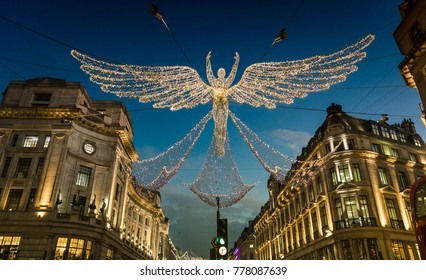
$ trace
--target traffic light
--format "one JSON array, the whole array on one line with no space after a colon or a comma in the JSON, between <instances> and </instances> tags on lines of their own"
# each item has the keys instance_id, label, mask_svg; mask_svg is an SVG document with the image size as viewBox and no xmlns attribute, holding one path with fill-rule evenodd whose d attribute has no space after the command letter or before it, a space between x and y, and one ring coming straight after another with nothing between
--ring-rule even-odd
<instances>
[{"instance_id":1,"label":"traffic light","mask_svg":"<svg viewBox=\"0 0 426 280\"><path fill-rule=\"evenodd\" d=\"M228 257L228 234L227 223L227 219L219 219L221 218L217 219L217 227L216 248L216 258L219 260L226 260Z\"/></svg>"}]
</instances>

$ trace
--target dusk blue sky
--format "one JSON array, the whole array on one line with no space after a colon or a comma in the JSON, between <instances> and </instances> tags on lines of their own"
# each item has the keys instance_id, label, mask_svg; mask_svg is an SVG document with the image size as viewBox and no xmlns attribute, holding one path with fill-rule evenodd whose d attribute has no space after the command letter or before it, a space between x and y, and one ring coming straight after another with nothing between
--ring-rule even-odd
<instances>
[{"instance_id":1,"label":"dusk blue sky","mask_svg":"<svg viewBox=\"0 0 426 280\"><path fill-rule=\"evenodd\" d=\"M342 105L344 111L361 118L379 120L381 114L389 114L389 123L400 123L404 117L412 117L419 134L425 139L426 131L420 120L419 98L417 90L406 87L397 67L402 59L392 34L401 20L397 6L404 0L327 0L233 1L229 0L205 1L173 1L169 0L147 1L94 1L88 0L58 1L25 1L17 0L0 2L0 16L17 22L56 40L52 41L0 18L0 87L3 92L11 80L21 80L46 76L81 82L93 99L120 100L113 95L102 92L79 68L80 64L70 55L71 47L121 63L152 66L169 66L180 65L193 66L205 81L205 56L212 50L211 62L215 73L220 66L229 72L234 61L234 55L237 50L241 58L236 83L246 67L257 62L268 49L263 61L279 61L300 59L319 54L328 54L354 43L370 33L376 35L375 41L366 49L367 57L359 65L359 70L348 77L346 82L332 86L329 91L309 94L306 98L295 100L294 104L272 110L241 105L229 105L232 111L265 141L283 153L293 157L297 156L326 116L325 108L332 102ZM202 166L212 134L212 122L210 122L194 149L176 177L161 190L164 212L171 220L171 239L183 251L188 250L208 259L210 242L215 233L216 209L205 204L179 181L191 182L195 180ZM152 109L151 104L143 104L134 99L123 99L122 100L131 113L135 133L133 142L142 159L157 155L184 137L211 108L211 104L174 112L167 109ZM230 120L228 127L234 158L244 181L249 184L258 183L240 202L221 211L222 217L228 218L230 241L232 245L250 219L254 219L267 199L266 183L268 175L249 150ZM152 1L156 4L177 41L188 57L188 61L162 23L149 13ZM289 35L287 39L269 48L273 40L284 26Z\"/></svg>"}]
</instances>

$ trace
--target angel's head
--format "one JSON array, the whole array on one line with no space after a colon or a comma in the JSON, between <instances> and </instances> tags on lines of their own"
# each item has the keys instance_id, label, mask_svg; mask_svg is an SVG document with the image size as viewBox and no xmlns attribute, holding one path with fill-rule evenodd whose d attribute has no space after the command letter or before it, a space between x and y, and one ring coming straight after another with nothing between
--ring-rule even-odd
<instances>
[{"instance_id":1,"label":"angel's head","mask_svg":"<svg viewBox=\"0 0 426 280\"><path fill-rule=\"evenodd\" d=\"M217 75L219 79L223 79L225 77L226 73L225 69L223 68L219 68L217 74Z\"/></svg>"}]
</instances>

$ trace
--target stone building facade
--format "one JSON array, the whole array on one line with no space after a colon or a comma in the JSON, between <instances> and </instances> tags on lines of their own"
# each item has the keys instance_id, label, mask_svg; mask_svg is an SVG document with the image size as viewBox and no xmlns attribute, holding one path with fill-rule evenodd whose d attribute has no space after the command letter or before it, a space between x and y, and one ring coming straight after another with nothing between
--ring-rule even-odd
<instances>
[{"instance_id":1,"label":"stone building facade","mask_svg":"<svg viewBox=\"0 0 426 280\"><path fill-rule=\"evenodd\" d=\"M399 65L400 72L407 86L409 86L418 90L422 103L423 118L422 119L425 125L424 108L426 108L426 0L406 0L398 6L402 20L394 32L394 38L398 46L400 51L404 58Z\"/></svg>"},{"instance_id":2,"label":"stone building facade","mask_svg":"<svg viewBox=\"0 0 426 280\"><path fill-rule=\"evenodd\" d=\"M81 83L52 78L41 78L22 81L12 81L4 92L0 110L0 259L160 259L174 249L168 235L169 222L162 212L160 194L146 189L136 183L132 175L132 162L138 160L138 155L132 142L133 130L129 113L120 101L92 101Z\"/></svg>"},{"instance_id":3,"label":"stone building facade","mask_svg":"<svg viewBox=\"0 0 426 280\"><path fill-rule=\"evenodd\" d=\"M410 185L417 179L425 175L426 169L426 160L425 143L416 132L413 122L407 118L400 124L390 125L384 121L365 120L351 116L345 113L340 105L332 104L327 110L327 116L298 158L305 163L321 158L337 147L330 160L325 163L315 177L306 178L298 184L292 184L292 176L287 176L285 182L279 183L271 177L268 182L269 200L261 209L254 221L254 233L256 241L256 255L259 260L279 259L420 259L411 217L410 194ZM303 164L292 166L295 171L303 171Z\"/></svg>"}]
</instances>

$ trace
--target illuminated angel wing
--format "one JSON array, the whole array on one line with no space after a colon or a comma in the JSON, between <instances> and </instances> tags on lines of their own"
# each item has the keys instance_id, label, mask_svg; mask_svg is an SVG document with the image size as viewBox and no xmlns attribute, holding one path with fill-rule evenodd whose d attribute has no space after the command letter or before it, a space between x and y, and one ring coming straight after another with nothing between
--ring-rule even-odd
<instances>
[{"instance_id":1,"label":"illuminated angel wing","mask_svg":"<svg viewBox=\"0 0 426 280\"><path fill-rule=\"evenodd\" d=\"M210 101L212 97L212 88L202 81L195 69L185 66L165 66L161 67L153 66L141 66L122 64L115 64L99 60L72 49L71 55L82 63L81 69L89 75L92 82L99 84L102 90L116 95L122 97L127 97L138 98L141 103L154 102L153 106L156 108L164 108L168 107L172 110L176 110L184 108L191 108L200 104L204 104Z\"/></svg>"},{"instance_id":2,"label":"illuminated angel wing","mask_svg":"<svg viewBox=\"0 0 426 280\"><path fill-rule=\"evenodd\" d=\"M324 56L316 56L300 60L279 62L257 63L247 67L240 81L235 85L229 89L228 94L232 99L239 103L245 103L255 107L264 106L268 108L275 108L277 103L293 103L294 98L301 98L306 97L307 93L327 90L331 85L345 81L347 75L357 70L356 63L363 59L366 55L362 50L368 46L374 39L374 35L369 35L358 42L340 51Z\"/></svg>"}]
</instances>

